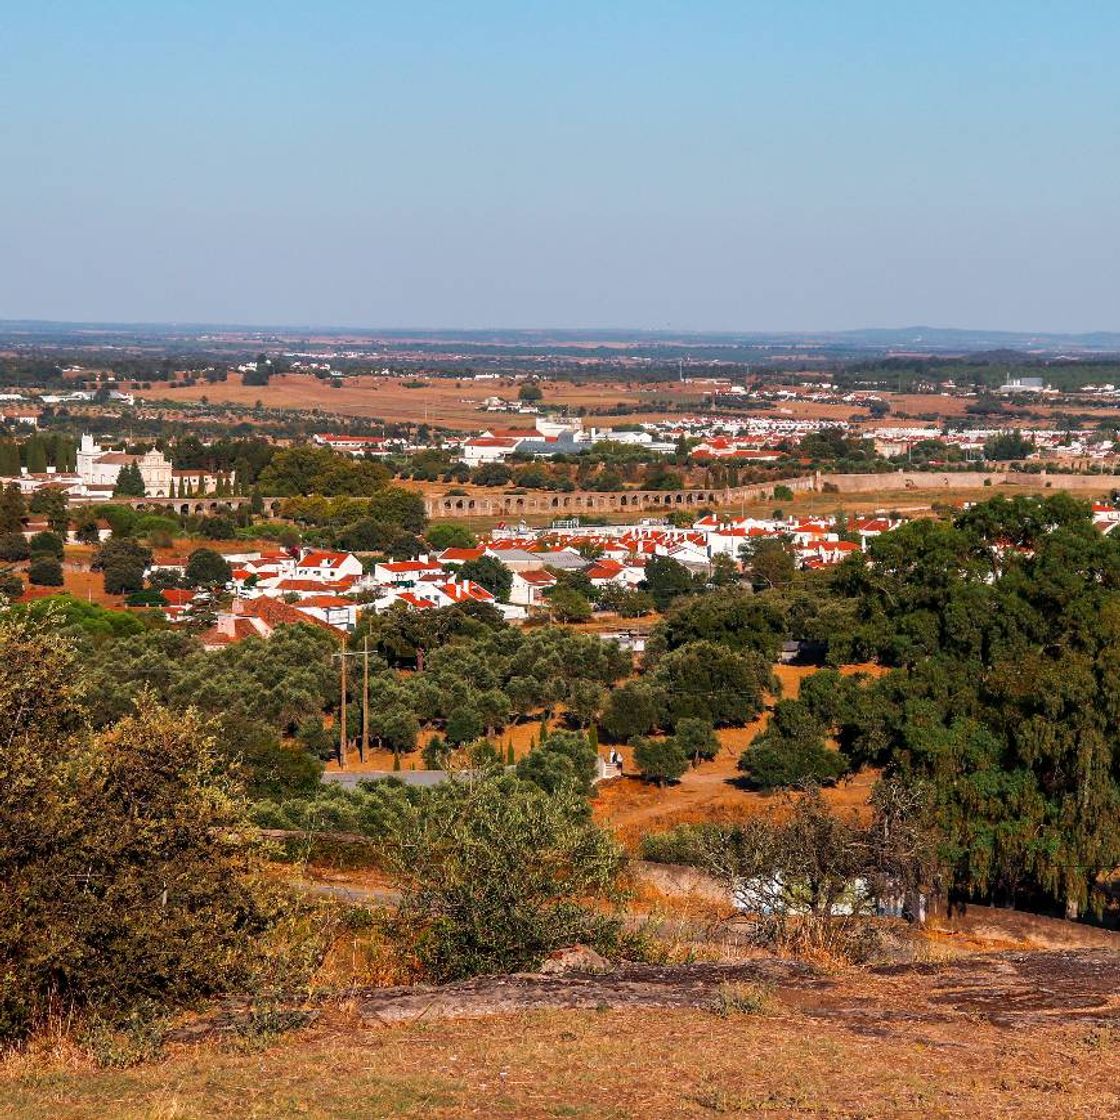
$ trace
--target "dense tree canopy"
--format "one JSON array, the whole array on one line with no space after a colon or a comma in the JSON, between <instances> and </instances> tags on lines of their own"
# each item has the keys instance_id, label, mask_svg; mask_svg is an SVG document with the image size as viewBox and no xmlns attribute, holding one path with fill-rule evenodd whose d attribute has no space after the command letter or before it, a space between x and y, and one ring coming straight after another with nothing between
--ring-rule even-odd
<instances>
[{"instance_id":1,"label":"dense tree canopy","mask_svg":"<svg viewBox=\"0 0 1120 1120\"><path fill-rule=\"evenodd\" d=\"M1088 903L1100 905L1097 877L1120 862L1120 657L1120 542L1099 533L1091 524L1088 507L1061 494L1044 499L995 500L967 511L952 524L918 520L872 542L866 559L849 560L838 585L857 600L864 643L898 670L861 690L837 714L841 744L852 760L931 781L955 885L969 894L1054 903L1073 913Z\"/></svg>"}]
</instances>

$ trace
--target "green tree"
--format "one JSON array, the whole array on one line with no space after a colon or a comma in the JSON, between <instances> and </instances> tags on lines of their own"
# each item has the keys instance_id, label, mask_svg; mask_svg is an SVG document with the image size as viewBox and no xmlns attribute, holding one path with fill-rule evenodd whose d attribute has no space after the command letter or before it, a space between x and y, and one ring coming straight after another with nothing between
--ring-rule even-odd
<instances>
[{"instance_id":1,"label":"green tree","mask_svg":"<svg viewBox=\"0 0 1120 1120\"><path fill-rule=\"evenodd\" d=\"M70 517L68 496L65 491L55 486L47 486L36 490L32 496L29 505L29 512L45 517L51 531L64 538L68 530Z\"/></svg>"},{"instance_id":2,"label":"green tree","mask_svg":"<svg viewBox=\"0 0 1120 1120\"><path fill-rule=\"evenodd\" d=\"M18 483L10 482L0 493L0 534L19 533L22 529L23 522L27 512L25 503Z\"/></svg>"},{"instance_id":3,"label":"green tree","mask_svg":"<svg viewBox=\"0 0 1120 1120\"><path fill-rule=\"evenodd\" d=\"M21 459L19 445L13 440L0 440L0 478L14 478L19 476L21 472Z\"/></svg>"},{"instance_id":4,"label":"green tree","mask_svg":"<svg viewBox=\"0 0 1120 1120\"><path fill-rule=\"evenodd\" d=\"M230 565L220 553L207 548L199 548L190 553L185 568L185 577L188 585L193 587L208 586L226 586L232 575Z\"/></svg>"},{"instance_id":5,"label":"green tree","mask_svg":"<svg viewBox=\"0 0 1120 1120\"><path fill-rule=\"evenodd\" d=\"M390 750L395 754L410 753L416 750L418 744L419 724L414 714L403 706L392 706L376 714L373 720L374 729L383 748Z\"/></svg>"},{"instance_id":6,"label":"green tree","mask_svg":"<svg viewBox=\"0 0 1120 1120\"><path fill-rule=\"evenodd\" d=\"M552 794L564 787L572 787L585 796L590 793L596 772L597 752L585 735L567 730L555 730L543 739L538 747L523 758L517 765L517 776L535 783Z\"/></svg>"},{"instance_id":7,"label":"green tree","mask_svg":"<svg viewBox=\"0 0 1120 1120\"><path fill-rule=\"evenodd\" d=\"M654 656L698 640L712 641L739 651L756 651L772 662L776 656L781 642L789 633L789 623L785 613L773 596L754 595L750 591L736 589L687 598L673 605L651 636L647 648Z\"/></svg>"},{"instance_id":8,"label":"green tree","mask_svg":"<svg viewBox=\"0 0 1120 1120\"><path fill-rule=\"evenodd\" d=\"M476 582L488 590L501 602L507 602L512 586L512 572L495 557L483 556L467 562L459 567L459 579Z\"/></svg>"},{"instance_id":9,"label":"green tree","mask_svg":"<svg viewBox=\"0 0 1120 1120\"><path fill-rule=\"evenodd\" d=\"M0 1026L8 1037L25 1033L50 1014L88 1006L110 1015L153 1004L170 1007L246 982L258 941L278 917L238 789L221 772L211 731L191 710L170 712L151 702L96 737L88 735L83 708L83 681L68 637L30 619L0 618L0 658L8 668L0 678L0 730L10 779L0 785L0 963Z\"/></svg>"},{"instance_id":10,"label":"green tree","mask_svg":"<svg viewBox=\"0 0 1120 1120\"><path fill-rule=\"evenodd\" d=\"M32 535L29 542L29 547L31 555L46 554L58 560L62 560L64 553L64 541L58 534L48 531L42 531Z\"/></svg>"},{"instance_id":11,"label":"green tree","mask_svg":"<svg viewBox=\"0 0 1120 1120\"><path fill-rule=\"evenodd\" d=\"M989 437L984 446L984 459L999 461L1026 459L1034 450L1035 446L1033 440L1024 436L1021 430L1017 429L1011 432L1005 432Z\"/></svg>"},{"instance_id":12,"label":"green tree","mask_svg":"<svg viewBox=\"0 0 1120 1120\"><path fill-rule=\"evenodd\" d=\"M756 539L753 543L743 546L742 557L756 590L787 587L793 580L795 572L795 560L791 545L787 539L766 537Z\"/></svg>"},{"instance_id":13,"label":"green tree","mask_svg":"<svg viewBox=\"0 0 1120 1120\"><path fill-rule=\"evenodd\" d=\"M31 555L29 543L22 533L16 532L11 532L0 535L0 561L11 562L26 561Z\"/></svg>"},{"instance_id":14,"label":"green tree","mask_svg":"<svg viewBox=\"0 0 1120 1120\"><path fill-rule=\"evenodd\" d=\"M505 464L498 462L480 464L471 473L471 482L476 485L490 487L499 487L508 485L512 476L512 472Z\"/></svg>"},{"instance_id":15,"label":"green tree","mask_svg":"<svg viewBox=\"0 0 1120 1120\"><path fill-rule=\"evenodd\" d=\"M97 515L87 507L82 509L76 514L75 523L75 537L80 543L97 545L100 541L100 533Z\"/></svg>"},{"instance_id":16,"label":"green tree","mask_svg":"<svg viewBox=\"0 0 1120 1120\"><path fill-rule=\"evenodd\" d=\"M581 728L585 728L594 721L602 710L606 697L606 690L595 681L579 679L570 684L567 700L568 711Z\"/></svg>"},{"instance_id":17,"label":"green tree","mask_svg":"<svg viewBox=\"0 0 1120 1120\"><path fill-rule=\"evenodd\" d=\"M610 692L600 722L603 729L612 741L623 742L637 736L644 735L660 724L662 707L659 697L648 683L630 682Z\"/></svg>"},{"instance_id":18,"label":"green tree","mask_svg":"<svg viewBox=\"0 0 1120 1120\"><path fill-rule=\"evenodd\" d=\"M695 764L702 760L710 760L715 758L719 750L719 743L712 724L706 720L686 717L679 720L675 729L674 740L681 752Z\"/></svg>"},{"instance_id":19,"label":"green tree","mask_svg":"<svg viewBox=\"0 0 1120 1120\"><path fill-rule=\"evenodd\" d=\"M641 736L633 740L635 763L644 778L656 782L660 788L665 782L678 779L688 768L688 758L674 738L658 739Z\"/></svg>"},{"instance_id":20,"label":"green tree","mask_svg":"<svg viewBox=\"0 0 1120 1120\"><path fill-rule=\"evenodd\" d=\"M123 466L119 472L113 493L113 497L141 497L145 496L146 491L143 479L138 465L133 462Z\"/></svg>"},{"instance_id":21,"label":"green tree","mask_svg":"<svg viewBox=\"0 0 1120 1120\"><path fill-rule=\"evenodd\" d=\"M473 741L481 736L484 729L482 719L478 712L472 707L460 706L452 714L448 720L445 731L448 743L458 746Z\"/></svg>"},{"instance_id":22,"label":"green tree","mask_svg":"<svg viewBox=\"0 0 1120 1120\"><path fill-rule=\"evenodd\" d=\"M665 698L664 726L671 728L684 718L692 717L708 720L716 726L744 725L762 712L764 690L774 687L773 675L768 664L757 653L738 653L711 642L693 642L665 654L658 662L652 676L651 686Z\"/></svg>"},{"instance_id":23,"label":"green tree","mask_svg":"<svg viewBox=\"0 0 1120 1120\"><path fill-rule=\"evenodd\" d=\"M477 542L473 534L462 525L454 523L443 522L430 525L425 532L425 537L432 548L441 551L450 548L472 548L476 546Z\"/></svg>"},{"instance_id":24,"label":"green tree","mask_svg":"<svg viewBox=\"0 0 1120 1120\"><path fill-rule=\"evenodd\" d=\"M33 436L25 443L25 450L27 470L31 474L40 475L45 473L48 467L46 444L40 436Z\"/></svg>"},{"instance_id":25,"label":"green tree","mask_svg":"<svg viewBox=\"0 0 1120 1120\"><path fill-rule=\"evenodd\" d=\"M669 557L655 556L646 561L644 577L641 587L650 594L658 610L664 611L675 598L695 590L695 581L692 575L684 565Z\"/></svg>"},{"instance_id":26,"label":"green tree","mask_svg":"<svg viewBox=\"0 0 1120 1120\"><path fill-rule=\"evenodd\" d=\"M115 536L102 543L94 557L92 567L103 572L105 589L108 594L125 594L143 589L145 571L152 562L152 553L129 538L119 538Z\"/></svg>"},{"instance_id":27,"label":"green tree","mask_svg":"<svg viewBox=\"0 0 1120 1120\"><path fill-rule=\"evenodd\" d=\"M570 587L555 587L548 596L548 601L550 614L556 621L566 623L577 623L589 621L592 614L591 604L583 594Z\"/></svg>"}]
</instances>

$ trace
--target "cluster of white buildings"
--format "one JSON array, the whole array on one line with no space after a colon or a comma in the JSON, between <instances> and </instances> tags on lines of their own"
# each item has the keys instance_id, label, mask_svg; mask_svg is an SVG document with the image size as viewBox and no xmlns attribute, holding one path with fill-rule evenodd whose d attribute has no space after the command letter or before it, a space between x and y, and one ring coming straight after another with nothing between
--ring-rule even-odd
<instances>
[{"instance_id":1,"label":"cluster of white buildings","mask_svg":"<svg viewBox=\"0 0 1120 1120\"><path fill-rule=\"evenodd\" d=\"M59 471L50 466L45 472L30 472L23 468L18 476L0 479L0 486L15 482L26 497L45 487L59 489L71 498L111 500L123 469L134 465L139 469L146 497L165 498L215 492L221 484L232 486L235 481L234 471L221 476L205 470L174 469L164 453L154 448L141 455L102 447L90 434L81 436L74 471Z\"/></svg>"},{"instance_id":2,"label":"cluster of white buildings","mask_svg":"<svg viewBox=\"0 0 1120 1120\"><path fill-rule=\"evenodd\" d=\"M317 445L354 458L369 457L384 457L397 453L404 453L420 449L404 440L392 440L385 437L342 434L319 433L312 436L312 442Z\"/></svg>"},{"instance_id":3,"label":"cluster of white buildings","mask_svg":"<svg viewBox=\"0 0 1120 1120\"><path fill-rule=\"evenodd\" d=\"M639 589L645 579L647 562L656 557L671 557L694 573L709 574L715 557L723 556L740 565L758 540L777 539L788 547L798 568L813 569L835 564L864 547L869 539L896 527L899 522L882 515L853 520L842 534L834 523L825 518L720 518L712 514L683 529L655 522L590 528L498 529L473 548L455 547L411 560L382 560L366 566L354 553L315 549L227 555L232 567L233 604L203 641L219 646L285 622L312 622L342 634L355 628L360 611L383 612L395 607L423 611L472 602L491 605L510 621L519 621L548 606L548 594L563 571L581 571L595 588ZM511 572L509 602L499 602L487 588L458 574L461 566L486 556L497 560ZM169 619L185 618L191 605L191 593L178 593L167 609Z\"/></svg>"},{"instance_id":4,"label":"cluster of white buildings","mask_svg":"<svg viewBox=\"0 0 1120 1120\"><path fill-rule=\"evenodd\" d=\"M653 451L663 453L673 451L676 445L645 427L635 430L584 428L581 419L551 419L538 416L532 428L487 429L461 442L457 451L462 461L472 467L485 463L499 462L514 454L547 457L559 454L577 454L590 450L595 443L606 441L641 446Z\"/></svg>"},{"instance_id":5,"label":"cluster of white buildings","mask_svg":"<svg viewBox=\"0 0 1120 1120\"><path fill-rule=\"evenodd\" d=\"M368 569L354 553L317 549L303 549L295 553L284 550L228 556L234 597L231 609L218 615L216 626L203 637L204 644L215 648L254 634L265 636L278 624L312 623L342 634L355 629L360 611L371 610L380 613L398 604L411 610L427 610L471 602L491 604L510 620L526 618L525 608L497 602L494 595L476 582L459 578L456 570L463 561L452 549L439 558L426 556L415 560L378 562ZM163 593L172 597L166 612L171 620L183 619L196 597L189 592Z\"/></svg>"}]
</instances>

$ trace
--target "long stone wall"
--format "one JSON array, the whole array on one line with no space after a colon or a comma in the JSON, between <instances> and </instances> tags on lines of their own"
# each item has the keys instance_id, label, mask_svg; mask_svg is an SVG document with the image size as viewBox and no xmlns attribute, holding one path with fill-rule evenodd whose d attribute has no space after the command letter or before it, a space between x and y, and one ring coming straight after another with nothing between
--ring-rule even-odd
<instances>
[{"instance_id":1,"label":"long stone wall","mask_svg":"<svg viewBox=\"0 0 1120 1120\"><path fill-rule=\"evenodd\" d=\"M820 476L821 487L831 484L841 493L864 493L887 490L920 490L943 489L947 491L980 488L988 484L992 486L1045 488L1092 493L1104 493L1114 487L1120 488L1120 475L1089 475L1045 472L1033 473L1010 471L925 472L915 471L900 471L888 473L868 474L828 474Z\"/></svg>"},{"instance_id":2,"label":"long stone wall","mask_svg":"<svg viewBox=\"0 0 1120 1120\"><path fill-rule=\"evenodd\" d=\"M596 492L590 491L557 492L537 491L515 494L508 493L431 496L424 499L428 518L439 519L490 516L518 517L530 514L548 514L574 517L582 513L610 513L648 511L655 514L673 509L697 509L705 507L725 507L772 496L775 485L785 486L794 491L810 491L816 489L816 480L809 476L760 484L754 484L735 487L665 491Z\"/></svg>"}]
</instances>

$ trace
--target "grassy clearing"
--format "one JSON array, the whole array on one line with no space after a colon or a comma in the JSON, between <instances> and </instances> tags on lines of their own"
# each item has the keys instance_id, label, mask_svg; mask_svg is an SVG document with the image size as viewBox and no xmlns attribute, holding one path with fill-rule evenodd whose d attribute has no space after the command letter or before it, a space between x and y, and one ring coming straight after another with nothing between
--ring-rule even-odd
<instances>
[{"instance_id":1,"label":"grassy clearing","mask_svg":"<svg viewBox=\"0 0 1120 1120\"><path fill-rule=\"evenodd\" d=\"M585 1117L608 1120L727 1116L936 1117L1104 1117L1120 1107L1120 1088L1108 1073L1119 1054L1114 1037L1080 1028L1041 1028L1011 1033L963 1019L940 1023L898 1021L877 1029L854 1030L777 1003L773 1012L718 1016L699 1011L547 1013L359 1032L340 1022L287 1037L263 1053L199 1047L180 1051L159 1062L127 1070L99 1071L77 1060L25 1059L0 1079L0 1117L24 1120L201 1120L205 1118L347 1118L406 1117Z\"/></svg>"}]
</instances>

